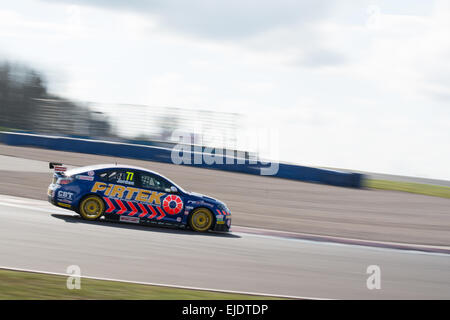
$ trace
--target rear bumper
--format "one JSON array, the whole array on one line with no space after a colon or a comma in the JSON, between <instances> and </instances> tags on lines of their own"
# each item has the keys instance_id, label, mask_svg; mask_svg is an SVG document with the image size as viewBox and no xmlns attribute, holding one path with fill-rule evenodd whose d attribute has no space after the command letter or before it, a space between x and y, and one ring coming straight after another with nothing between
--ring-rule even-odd
<instances>
[{"instance_id":1,"label":"rear bumper","mask_svg":"<svg viewBox=\"0 0 450 320\"><path fill-rule=\"evenodd\" d=\"M53 183L49 185L47 192L47 196L48 202L49 202L55 205L55 191L56 187Z\"/></svg>"},{"instance_id":2,"label":"rear bumper","mask_svg":"<svg viewBox=\"0 0 450 320\"><path fill-rule=\"evenodd\" d=\"M56 204L54 198L51 198L53 197L49 195L48 198L48 202L49 202L54 205Z\"/></svg>"},{"instance_id":3,"label":"rear bumper","mask_svg":"<svg viewBox=\"0 0 450 320\"><path fill-rule=\"evenodd\" d=\"M53 198L50 196L48 196L48 202L49 202L54 205L65 209L73 210L73 206L70 204L62 202L57 201Z\"/></svg>"},{"instance_id":4,"label":"rear bumper","mask_svg":"<svg viewBox=\"0 0 450 320\"><path fill-rule=\"evenodd\" d=\"M60 187L54 184L51 184L48 188L47 194L47 198L48 202L56 206L66 209L72 210L73 208L71 204L63 202L64 200L57 201L55 195L56 190Z\"/></svg>"}]
</instances>

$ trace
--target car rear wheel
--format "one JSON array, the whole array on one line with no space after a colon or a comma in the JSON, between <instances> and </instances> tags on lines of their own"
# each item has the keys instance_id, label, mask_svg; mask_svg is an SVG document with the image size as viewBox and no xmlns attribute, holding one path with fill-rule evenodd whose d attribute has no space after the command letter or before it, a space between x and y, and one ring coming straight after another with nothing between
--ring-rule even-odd
<instances>
[{"instance_id":1,"label":"car rear wheel","mask_svg":"<svg viewBox=\"0 0 450 320\"><path fill-rule=\"evenodd\" d=\"M93 195L92 195L85 197L81 202L79 207L79 211L80 215L83 219L90 220L96 220L100 218L103 214L105 209L105 206L103 200L97 196Z\"/></svg>"},{"instance_id":2,"label":"car rear wheel","mask_svg":"<svg viewBox=\"0 0 450 320\"><path fill-rule=\"evenodd\" d=\"M213 223L213 219L214 219L212 214L211 211L205 208L199 208L195 210L194 211L190 216L189 223L190 227L195 231L200 232L205 232L210 229Z\"/></svg>"}]
</instances>

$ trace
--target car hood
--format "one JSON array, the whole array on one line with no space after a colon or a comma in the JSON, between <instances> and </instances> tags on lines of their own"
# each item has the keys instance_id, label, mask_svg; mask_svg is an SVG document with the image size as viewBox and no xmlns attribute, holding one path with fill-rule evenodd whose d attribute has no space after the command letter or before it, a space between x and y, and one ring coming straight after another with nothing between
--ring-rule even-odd
<instances>
[{"instance_id":1,"label":"car hood","mask_svg":"<svg viewBox=\"0 0 450 320\"><path fill-rule=\"evenodd\" d=\"M198 200L202 200L212 202L214 202L218 204L223 204L223 202L219 200L202 194L194 192L187 192L187 194L198 199Z\"/></svg>"}]
</instances>

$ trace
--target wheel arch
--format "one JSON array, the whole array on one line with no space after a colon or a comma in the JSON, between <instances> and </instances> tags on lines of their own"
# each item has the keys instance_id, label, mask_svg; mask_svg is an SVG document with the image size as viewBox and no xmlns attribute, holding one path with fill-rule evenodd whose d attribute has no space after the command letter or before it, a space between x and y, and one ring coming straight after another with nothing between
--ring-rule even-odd
<instances>
[{"instance_id":1,"label":"wheel arch","mask_svg":"<svg viewBox=\"0 0 450 320\"><path fill-rule=\"evenodd\" d=\"M75 206L75 210L79 215L80 211L80 205L85 198L89 196L96 196L101 199L106 209L107 204L103 198L103 197L96 193L90 192L89 192L80 196Z\"/></svg>"}]
</instances>

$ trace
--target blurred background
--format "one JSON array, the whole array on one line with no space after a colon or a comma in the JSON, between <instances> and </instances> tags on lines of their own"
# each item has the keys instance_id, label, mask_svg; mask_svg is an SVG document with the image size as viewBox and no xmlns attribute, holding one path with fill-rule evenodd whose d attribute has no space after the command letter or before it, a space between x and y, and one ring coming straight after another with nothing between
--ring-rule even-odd
<instances>
[{"instance_id":1,"label":"blurred background","mask_svg":"<svg viewBox=\"0 0 450 320\"><path fill-rule=\"evenodd\" d=\"M2 3L0 10L0 62L1 68L0 125L6 130L19 130L60 135L85 136L117 141L169 142L171 129L179 129L200 136L204 144L214 146L240 144L235 148L256 149L256 144L239 142L264 127L276 132L279 139L273 147L282 161L305 165L348 169L450 180L450 147L450 116L449 101L450 7L447 1L339 1L335 0L303 1L222 1L213 5L200 1L148 1L22 0Z\"/></svg>"},{"instance_id":2,"label":"blurred background","mask_svg":"<svg viewBox=\"0 0 450 320\"><path fill-rule=\"evenodd\" d=\"M236 113L230 113L172 107L164 107L124 104L111 104L71 100L49 93L44 74L24 65L4 62L0 65L0 129L4 131L24 132L51 135L89 138L149 145L172 146L179 141L179 136L172 136L175 130L190 136L192 144L200 142L201 145L220 148L236 148L238 141L238 128L242 127L243 115Z\"/></svg>"}]
</instances>

